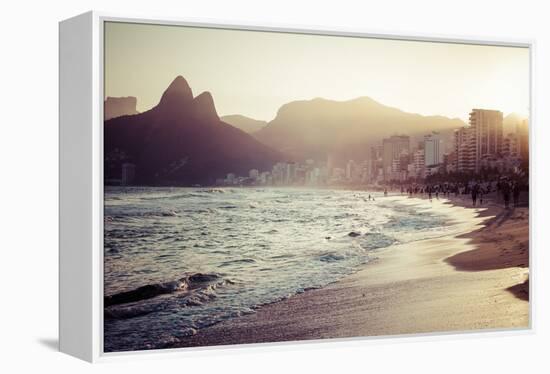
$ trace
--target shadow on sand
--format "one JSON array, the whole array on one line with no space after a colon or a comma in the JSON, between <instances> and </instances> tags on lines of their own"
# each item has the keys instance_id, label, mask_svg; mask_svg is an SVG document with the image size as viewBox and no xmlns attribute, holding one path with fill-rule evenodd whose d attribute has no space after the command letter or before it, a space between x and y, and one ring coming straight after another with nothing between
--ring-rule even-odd
<instances>
[{"instance_id":1,"label":"shadow on sand","mask_svg":"<svg viewBox=\"0 0 550 374\"><path fill-rule=\"evenodd\" d=\"M522 300L529 301L529 280L528 278L525 282L515 285L511 287L507 288L507 291L511 292L514 296Z\"/></svg>"}]
</instances>

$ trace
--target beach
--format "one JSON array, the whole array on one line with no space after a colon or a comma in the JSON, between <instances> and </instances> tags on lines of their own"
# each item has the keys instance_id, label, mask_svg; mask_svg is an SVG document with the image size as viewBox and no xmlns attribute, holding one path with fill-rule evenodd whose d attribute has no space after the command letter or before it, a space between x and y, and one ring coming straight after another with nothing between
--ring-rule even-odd
<instances>
[{"instance_id":1,"label":"beach","mask_svg":"<svg viewBox=\"0 0 550 374\"><path fill-rule=\"evenodd\" d=\"M528 276L529 272L529 215L527 206L505 209L494 199L486 199L482 208L471 208L471 202L466 197L447 199L444 204L451 204L460 230L451 235L390 246L382 251L359 271L322 288L310 290L259 308L256 312L227 320L200 330L194 335L181 339L170 347L185 347L358 337L383 336L424 333L453 332L523 328L529 328ZM433 204L443 204L440 200Z\"/></svg>"}]
</instances>

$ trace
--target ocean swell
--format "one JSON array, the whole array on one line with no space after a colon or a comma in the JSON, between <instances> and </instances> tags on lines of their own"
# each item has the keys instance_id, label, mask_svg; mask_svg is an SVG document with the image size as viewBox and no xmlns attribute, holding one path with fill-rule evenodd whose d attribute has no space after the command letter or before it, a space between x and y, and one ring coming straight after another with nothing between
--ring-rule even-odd
<instances>
[{"instance_id":1,"label":"ocean swell","mask_svg":"<svg viewBox=\"0 0 550 374\"><path fill-rule=\"evenodd\" d=\"M104 347L106 351L160 348L196 333L207 326L254 311L261 306L282 300L307 290L326 286L358 270L376 256L376 252L389 246L441 235L452 219L433 210L430 201L384 196L372 192L293 189L212 189L114 188L106 191L105 206L104 276L105 281L104 314ZM366 200L369 194L376 197L376 202Z\"/></svg>"}]
</instances>

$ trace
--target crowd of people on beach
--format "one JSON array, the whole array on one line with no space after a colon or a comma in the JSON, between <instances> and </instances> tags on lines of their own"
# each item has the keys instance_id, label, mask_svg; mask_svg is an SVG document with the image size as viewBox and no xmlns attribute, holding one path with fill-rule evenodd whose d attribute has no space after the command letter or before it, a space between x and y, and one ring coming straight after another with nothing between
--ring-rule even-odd
<instances>
[{"instance_id":1,"label":"crowd of people on beach","mask_svg":"<svg viewBox=\"0 0 550 374\"><path fill-rule=\"evenodd\" d=\"M497 180L487 181L471 180L467 182L449 182L430 184L419 184L415 183L408 186L400 186L401 194L407 193L409 196L420 195L426 195L431 201L434 197L439 200L440 195L447 198L452 196L467 195L471 196L473 206L482 205L485 197L494 191L498 202L502 201L505 208L509 208L512 202L514 207L519 207L519 200L522 186L519 181L506 178L501 178ZM387 194L387 188L384 193Z\"/></svg>"}]
</instances>

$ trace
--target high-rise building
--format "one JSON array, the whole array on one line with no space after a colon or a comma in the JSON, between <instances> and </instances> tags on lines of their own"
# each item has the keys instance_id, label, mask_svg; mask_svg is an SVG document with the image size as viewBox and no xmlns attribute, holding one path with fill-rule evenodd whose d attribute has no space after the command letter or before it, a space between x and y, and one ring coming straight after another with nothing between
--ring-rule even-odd
<instances>
[{"instance_id":1,"label":"high-rise building","mask_svg":"<svg viewBox=\"0 0 550 374\"><path fill-rule=\"evenodd\" d=\"M361 165L359 165L358 171L361 183L367 183L369 180L371 174L370 167L370 161L365 159Z\"/></svg>"},{"instance_id":2,"label":"high-rise building","mask_svg":"<svg viewBox=\"0 0 550 374\"><path fill-rule=\"evenodd\" d=\"M439 164L443 162L443 147L442 140L438 133L433 133L424 137L425 166L431 166Z\"/></svg>"},{"instance_id":3,"label":"high-rise building","mask_svg":"<svg viewBox=\"0 0 550 374\"><path fill-rule=\"evenodd\" d=\"M399 158L392 160L392 164L391 171L393 175L392 174L392 179L394 179L400 173L401 169L401 163Z\"/></svg>"},{"instance_id":4,"label":"high-rise building","mask_svg":"<svg viewBox=\"0 0 550 374\"><path fill-rule=\"evenodd\" d=\"M281 185L285 182L286 170L286 163L279 162L272 167L272 180L273 184L277 185Z\"/></svg>"},{"instance_id":5,"label":"high-rise building","mask_svg":"<svg viewBox=\"0 0 550 374\"><path fill-rule=\"evenodd\" d=\"M327 156L327 169L330 176L332 172L332 170L335 166L334 157L333 155L329 153Z\"/></svg>"},{"instance_id":6,"label":"high-rise building","mask_svg":"<svg viewBox=\"0 0 550 374\"><path fill-rule=\"evenodd\" d=\"M529 160L529 139L528 120L526 119L519 123L516 128L516 133L518 138L520 158L525 162Z\"/></svg>"},{"instance_id":7,"label":"high-rise building","mask_svg":"<svg viewBox=\"0 0 550 374\"><path fill-rule=\"evenodd\" d=\"M473 109L469 116L470 127L474 130L475 146L475 171L479 172L482 160L491 160L500 157L502 149L503 139L503 116L502 112L494 110L478 109Z\"/></svg>"},{"instance_id":8,"label":"high-rise building","mask_svg":"<svg viewBox=\"0 0 550 374\"><path fill-rule=\"evenodd\" d=\"M399 161L402 154L410 154L410 140L409 136L401 135L394 135L389 138L383 139L383 147L382 162L384 177L385 180L392 180L392 167L396 167L394 161L397 160Z\"/></svg>"},{"instance_id":9,"label":"high-rise building","mask_svg":"<svg viewBox=\"0 0 550 374\"><path fill-rule=\"evenodd\" d=\"M307 184L314 185L318 185L321 183L322 179L321 180L322 173L320 168L318 167L314 167L313 169L309 170L307 175L306 182Z\"/></svg>"},{"instance_id":10,"label":"high-rise building","mask_svg":"<svg viewBox=\"0 0 550 374\"><path fill-rule=\"evenodd\" d=\"M264 185L266 185L270 184L271 180L271 176L270 172L262 172L259 177L260 183Z\"/></svg>"},{"instance_id":11,"label":"high-rise building","mask_svg":"<svg viewBox=\"0 0 550 374\"><path fill-rule=\"evenodd\" d=\"M349 160L346 165L346 179L349 181L353 180L356 176L356 165L354 161L353 160Z\"/></svg>"},{"instance_id":12,"label":"high-rise building","mask_svg":"<svg viewBox=\"0 0 550 374\"><path fill-rule=\"evenodd\" d=\"M378 145L371 147L370 158L368 166L368 177L371 182L377 182L379 177L382 166L383 145Z\"/></svg>"},{"instance_id":13,"label":"high-rise building","mask_svg":"<svg viewBox=\"0 0 550 374\"><path fill-rule=\"evenodd\" d=\"M424 177L425 165L425 154L424 149L417 149L413 154L413 161L414 171L416 175L417 178L422 178Z\"/></svg>"},{"instance_id":14,"label":"high-rise building","mask_svg":"<svg viewBox=\"0 0 550 374\"><path fill-rule=\"evenodd\" d=\"M517 133L511 133L503 138L502 155L505 157L520 158L520 144L519 137Z\"/></svg>"},{"instance_id":15,"label":"high-rise building","mask_svg":"<svg viewBox=\"0 0 550 374\"><path fill-rule=\"evenodd\" d=\"M455 161L456 165L455 170L459 172L470 173L475 171L476 159L475 131L470 127L463 127L455 131L454 136L454 152L456 153L456 157Z\"/></svg>"},{"instance_id":16,"label":"high-rise building","mask_svg":"<svg viewBox=\"0 0 550 374\"><path fill-rule=\"evenodd\" d=\"M298 164L291 162L286 165L286 170L285 181L287 184L291 184L295 182L296 178L296 175L297 165Z\"/></svg>"},{"instance_id":17,"label":"high-rise building","mask_svg":"<svg viewBox=\"0 0 550 374\"><path fill-rule=\"evenodd\" d=\"M444 166L445 170L449 173L458 171L457 170L457 155L455 151L454 150L447 154L444 154L443 159Z\"/></svg>"}]
</instances>

